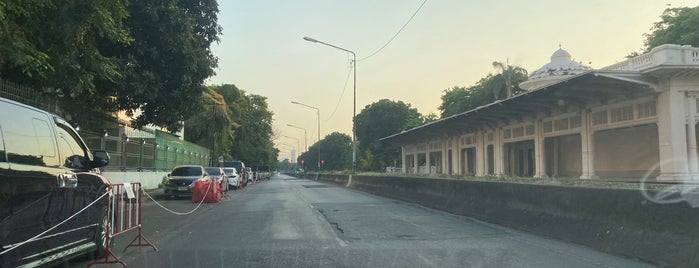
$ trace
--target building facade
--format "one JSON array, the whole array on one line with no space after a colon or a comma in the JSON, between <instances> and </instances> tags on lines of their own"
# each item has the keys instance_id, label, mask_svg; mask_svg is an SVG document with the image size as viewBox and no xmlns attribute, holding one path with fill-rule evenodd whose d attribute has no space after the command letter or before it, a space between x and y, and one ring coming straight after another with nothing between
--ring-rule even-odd
<instances>
[{"instance_id":1,"label":"building facade","mask_svg":"<svg viewBox=\"0 0 699 268\"><path fill-rule=\"evenodd\" d=\"M699 48L675 45L661 45L648 53L596 71L573 61L569 53L560 49L553 54L550 62L531 74L528 80L519 85L528 92L386 137L381 140L400 144L402 148L403 172L487 176L558 177L631 179L651 178L664 181L678 181L699 174L699 161L697 157L697 120L699 113Z\"/></svg>"}]
</instances>

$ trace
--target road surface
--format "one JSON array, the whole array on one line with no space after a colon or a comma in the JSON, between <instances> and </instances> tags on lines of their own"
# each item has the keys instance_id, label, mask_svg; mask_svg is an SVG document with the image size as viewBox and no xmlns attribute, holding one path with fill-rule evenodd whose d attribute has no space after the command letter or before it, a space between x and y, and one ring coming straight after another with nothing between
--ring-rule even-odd
<instances>
[{"instance_id":1,"label":"road surface","mask_svg":"<svg viewBox=\"0 0 699 268\"><path fill-rule=\"evenodd\" d=\"M117 240L114 247L121 259L130 267L652 267L647 264L607 254L585 247L531 235L464 217L458 216L333 185L278 174L270 180L251 185L247 189L231 193L220 204L204 204L195 212L186 216L173 215L150 202L144 204L145 236L158 247L159 253L147 248L131 248L122 254L123 245L136 234L127 234ZM156 196L156 200L171 209L184 212L196 207L189 199L165 200ZM76 260L65 266L84 267L87 262Z\"/></svg>"}]
</instances>

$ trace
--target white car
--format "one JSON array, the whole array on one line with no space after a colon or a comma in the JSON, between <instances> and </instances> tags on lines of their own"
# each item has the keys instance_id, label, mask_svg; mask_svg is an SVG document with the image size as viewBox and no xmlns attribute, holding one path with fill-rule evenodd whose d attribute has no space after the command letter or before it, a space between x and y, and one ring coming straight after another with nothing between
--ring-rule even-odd
<instances>
[{"instance_id":1,"label":"white car","mask_svg":"<svg viewBox=\"0 0 699 268\"><path fill-rule=\"evenodd\" d=\"M243 182L241 180L239 174L238 174L236 169L232 167L225 167L227 168L223 168L224 172L226 175L228 179L229 188L232 189L237 189L241 187Z\"/></svg>"}]
</instances>

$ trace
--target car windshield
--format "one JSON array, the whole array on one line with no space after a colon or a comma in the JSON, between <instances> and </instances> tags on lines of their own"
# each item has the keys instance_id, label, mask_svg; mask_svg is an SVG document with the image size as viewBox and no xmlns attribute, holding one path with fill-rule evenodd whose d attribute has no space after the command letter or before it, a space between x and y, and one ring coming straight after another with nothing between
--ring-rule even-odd
<instances>
[{"instance_id":1,"label":"car windshield","mask_svg":"<svg viewBox=\"0 0 699 268\"><path fill-rule=\"evenodd\" d=\"M227 174L236 174L236 169L232 168L224 168L224 172Z\"/></svg>"},{"instance_id":2,"label":"car windshield","mask_svg":"<svg viewBox=\"0 0 699 268\"><path fill-rule=\"evenodd\" d=\"M177 167L179 168L175 168L171 173L171 176L199 176L203 175L202 173L202 169L198 167Z\"/></svg>"},{"instance_id":3,"label":"car windshield","mask_svg":"<svg viewBox=\"0 0 699 268\"><path fill-rule=\"evenodd\" d=\"M233 167L237 170L242 170L242 163L240 162L235 161L233 162L228 162L224 164L225 166L229 167Z\"/></svg>"},{"instance_id":4,"label":"car windshield","mask_svg":"<svg viewBox=\"0 0 699 268\"><path fill-rule=\"evenodd\" d=\"M214 168L208 167L207 169L206 167L206 172L210 175L221 175L221 169L219 168Z\"/></svg>"}]
</instances>

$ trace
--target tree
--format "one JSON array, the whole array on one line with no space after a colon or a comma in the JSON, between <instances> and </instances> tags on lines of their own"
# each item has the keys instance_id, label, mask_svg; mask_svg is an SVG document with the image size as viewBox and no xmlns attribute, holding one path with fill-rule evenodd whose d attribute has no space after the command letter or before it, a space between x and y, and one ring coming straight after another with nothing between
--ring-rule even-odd
<instances>
[{"instance_id":1,"label":"tree","mask_svg":"<svg viewBox=\"0 0 699 268\"><path fill-rule=\"evenodd\" d=\"M218 7L215 0L164 0L162 1L133 1L128 4L129 17L123 22L131 31L133 42L125 46L116 46L110 42L102 46L108 55L118 58L121 63L121 79L117 81L106 81L101 88L116 96L117 107L130 114L140 110L132 124L136 127L152 124L164 127L172 131L179 130L182 122L193 114L205 89L204 80L214 74L214 69L218 64L210 49L211 43L217 41L221 29L217 22Z\"/></svg>"},{"instance_id":2,"label":"tree","mask_svg":"<svg viewBox=\"0 0 699 268\"><path fill-rule=\"evenodd\" d=\"M223 84L225 85L213 86L213 89L222 96L235 123L233 126L235 130L232 145L227 148L231 157L241 160L249 164L254 164L274 166L277 161L277 157L279 152L274 146L273 141L273 113L269 110L266 97L252 94L248 95L242 90L231 84Z\"/></svg>"},{"instance_id":3,"label":"tree","mask_svg":"<svg viewBox=\"0 0 699 268\"><path fill-rule=\"evenodd\" d=\"M488 82L486 86L493 94L495 99L505 99L517 94L524 92L518 85L522 82L528 80L528 72L522 67L505 64L496 61L492 63L492 66L498 70L498 74L487 80Z\"/></svg>"},{"instance_id":4,"label":"tree","mask_svg":"<svg viewBox=\"0 0 699 268\"><path fill-rule=\"evenodd\" d=\"M358 147L360 155L371 155L376 161L365 162L371 165L362 165L360 160L360 169L377 171L388 165L393 165L394 161L401 162L400 155L400 147L394 144L382 143L378 139L421 125L424 121L423 116L414 108L400 101L393 101L386 99L382 99L365 107L356 117L356 134L359 141ZM370 154L362 153L368 150L372 151Z\"/></svg>"},{"instance_id":5,"label":"tree","mask_svg":"<svg viewBox=\"0 0 699 268\"><path fill-rule=\"evenodd\" d=\"M699 47L699 6L691 8L689 7L669 8L665 9L660 18L661 20L655 23L651 29L651 33L645 35L645 53L655 47L664 44L671 44L690 45L695 47Z\"/></svg>"},{"instance_id":6,"label":"tree","mask_svg":"<svg viewBox=\"0 0 699 268\"><path fill-rule=\"evenodd\" d=\"M503 64L499 62L494 62L493 65L499 72L498 74L488 74L474 85L468 88L455 86L450 89L445 90L441 98L443 103L439 106L442 118L465 112L493 102L497 100L505 99L524 92L518 85L522 82L528 80L527 71L521 67Z\"/></svg>"},{"instance_id":7,"label":"tree","mask_svg":"<svg viewBox=\"0 0 699 268\"><path fill-rule=\"evenodd\" d=\"M337 132L334 132L324 137L321 141L315 143L308 148L308 151L302 154L298 158L299 162L303 160L307 169L317 171L318 169L316 163L318 163L318 150L320 145L321 151L321 159L324 163L323 170L346 170L351 169L352 163L352 158L351 137L345 134Z\"/></svg>"},{"instance_id":8,"label":"tree","mask_svg":"<svg viewBox=\"0 0 699 268\"><path fill-rule=\"evenodd\" d=\"M172 131L179 130L182 121L195 113L204 89L203 81L213 74L217 61L210 50L210 43L217 41L221 30L217 22L218 7L215 0L111 1L88 1L50 0L23 1L10 0L0 3L0 72L3 78L32 86L42 93L54 95L62 107L61 111L64 116L70 116L83 125L96 119L90 115L110 113L123 109L130 115L137 115L132 125L139 127L149 124L165 127Z\"/></svg>"},{"instance_id":9,"label":"tree","mask_svg":"<svg viewBox=\"0 0 699 268\"><path fill-rule=\"evenodd\" d=\"M128 15L124 0L107 1L69 1L65 0L47 1L17 1L9 0L0 4L0 65L0 71L4 77L21 82L61 89L63 94L76 94L95 91L94 79L115 79L119 76L116 71L117 63L116 59L105 56L99 49L100 42L108 42L118 45L128 45L131 40L127 29L122 22Z\"/></svg>"},{"instance_id":10,"label":"tree","mask_svg":"<svg viewBox=\"0 0 699 268\"><path fill-rule=\"evenodd\" d=\"M201 107L196 114L185 121L184 130L184 139L199 145L210 148L214 145L214 159L219 156L223 156L229 159L231 158L229 149L233 143L234 133L233 129L236 125L231 116L230 111L223 97L210 88L205 92L199 107Z\"/></svg>"},{"instance_id":11,"label":"tree","mask_svg":"<svg viewBox=\"0 0 699 268\"><path fill-rule=\"evenodd\" d=\"M124 21L128 16L126 0L102 1L79 1L57 0L20 1L11 0L0 3L0 69L0 75L5 79L21 83L37 90L36 94L47 94L56 99L61 104L63 116L72 117L84 127L97 120L92 115L116 111L117 107L108 97L114 94L101 93L100 81L117 81L121 79L121 60L102 51L102 44L108 43L118 47L128 46L133 40Z\"/></svg>"}]
</instances>

